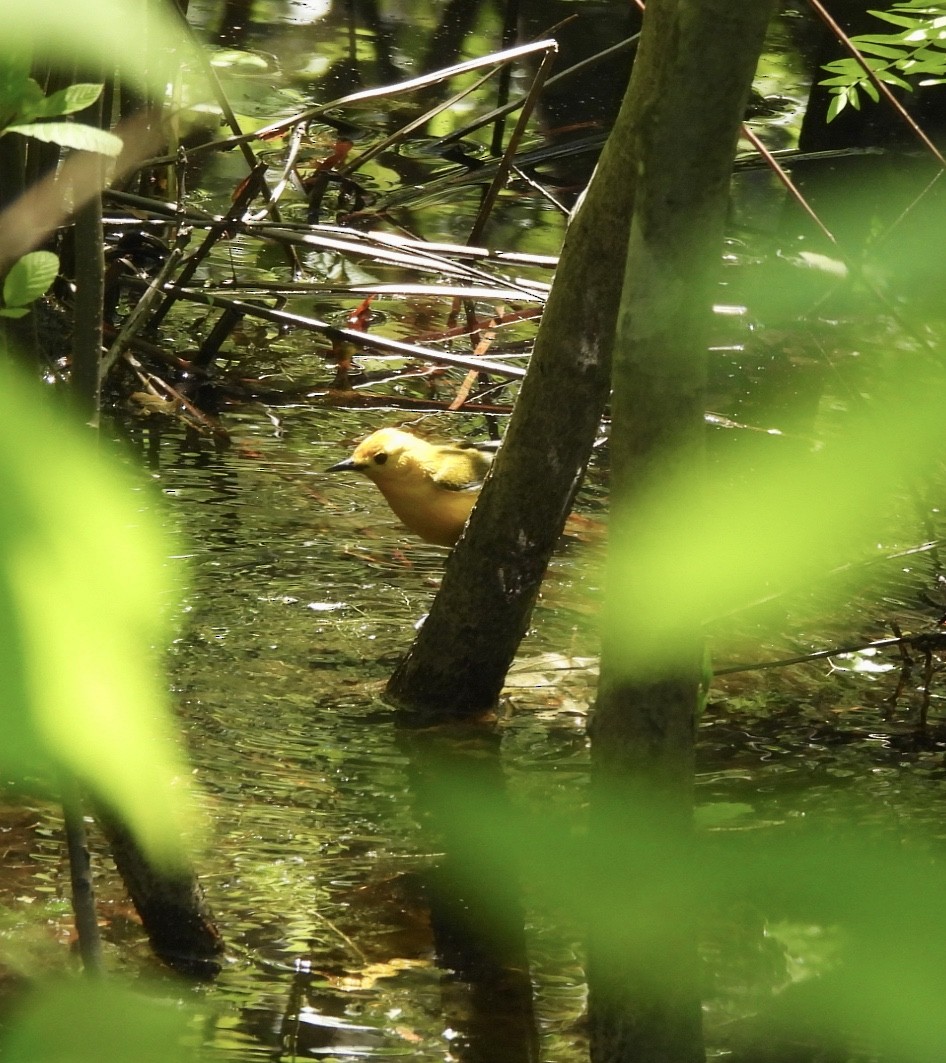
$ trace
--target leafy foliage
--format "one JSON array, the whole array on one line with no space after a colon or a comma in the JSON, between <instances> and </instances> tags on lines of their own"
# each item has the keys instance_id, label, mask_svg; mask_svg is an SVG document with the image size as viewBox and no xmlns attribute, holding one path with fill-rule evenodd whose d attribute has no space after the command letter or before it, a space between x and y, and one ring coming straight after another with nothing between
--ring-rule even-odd
<instances>
[{"instance_id":1,"label":"leafy foliage","mask_svg":"<svg viewBox=\"0 0 946 1063\"><path fill-rule=\"evenodd\" d=\"M874 102L879 101L879 92L871 76L884 84L912 91L915 83L922 86L946 83L946 0L906 0L892 6L889 11L872 10L872 15L898 28L896 32L860 35L851 38L851 42L861 54L861 59L850 57L827 63L824 68L834 76L822 80L820 84L830 88L834 96L828 110L827 118L830 122L848 106L858 110L861 105L861 92Z\"/></svg>"},{"instance_id":2,"label":"leafy foliage","mask_svg":"<svg viewBox=\"0 0 946 1063\"><path fill-rule=\"evenodd\" d=\"M122 149L122 140L113 134L82 123L42 121L36 119L61 118L82 110L94 103L101 95L102 85L77 83L46 96L35 80L29 76L28 66L23 55L4 55L0 52L0 137L14 133L70 148L116 157ZM49 251L36 251L28 254L15 263L8 272L3 284L3 306L0 310L0 317L18 318L29 313L29 304L46 293L59 271L59 258Z\"/></svg>"},{"instance_id":3,"label":"leafy foliage","mask_svg":"<svg viewBox=\"0 0 946 1063\"><path fill-rule=\"evenodd\" d=\"M21 60L4 63L0 62L0 137L14 133L70 148L116 157L122 149L122 139L109 132L82 123L46 121L41 119L61 118L82 110L94 103L101 95L102 85L78 83L46 96L36 81L29 76Z\"/></svg>"}]
</instances>

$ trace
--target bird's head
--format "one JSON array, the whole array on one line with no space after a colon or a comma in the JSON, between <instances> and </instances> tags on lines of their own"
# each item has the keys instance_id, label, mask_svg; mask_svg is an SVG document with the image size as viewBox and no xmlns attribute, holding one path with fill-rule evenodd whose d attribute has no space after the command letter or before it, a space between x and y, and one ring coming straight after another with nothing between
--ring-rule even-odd
<instances>
[{"instance_id":1,"label":"bird's head","mask_svg":"<svg viewBox=\"0 0 946 1063\"><path fill-rule=\"evenodd\" d=\"M376 482L398 475L404 455L417 455L430 445L413 435L395 428L383 428L371 434L358 445L350 457L330 467L327 471L359 471Z\"/></svg>"}]
</instances>

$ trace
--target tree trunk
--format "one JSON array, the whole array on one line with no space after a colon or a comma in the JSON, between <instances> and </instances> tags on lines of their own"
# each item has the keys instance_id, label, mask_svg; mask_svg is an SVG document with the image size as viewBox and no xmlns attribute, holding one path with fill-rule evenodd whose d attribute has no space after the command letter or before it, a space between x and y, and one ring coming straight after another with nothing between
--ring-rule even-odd
<instances>
[{"instance_id":1,"label":"tree trunk","mask_svg":"<svg viewBox=\"0 0 946 1063\"><path fill-rule=\"evenodd\" d=\"M157 956L176 971L197 978L214 978L223 963L224 944L195 873L189 870L169 872L158 868L146 857L132 834L117 816L100 806L96 811L96 818L108 841L116 866Z\"/></svg>"},{"instance_id":2,"label":"tree trunk","mask_svg":"<svg viewBox=\"0 0 946 1063\"><path fill-rule=\"evenodd\" d=\"M704 1058L688 857L692 826L694 745L704 654L699 629L692 630L675 646L668 665L653 665L637 641L618 636L629 625L608 623L628 607L617 590L632 563L623 555L625 514L642 512L655 488L703 463L705 349L712 288L719 261L733 156L748 93L774 3L769 0L648 0L640 49L629 92L634 104L634 154L640 168L616 338L612 404L612 531L606 597L601 680L592 731L592 829L611 912L597 912L589 943L590 1030L593 1063L696 1063ZM699 498L693 498L694 534L698 534Z\"/></svg>"},{"instance_id":3,"label":"tree trunk","mask_svg":"<svg viewBox=\"0 0 946 1063\"><path fill-rule=\"evenodd\" d=\"M387 686L388 697L402 708L424 715L472 716L495 707L508 669L527 626L550 557L558 540L587 463L609 393L612 345L637 169L631 133L637 118L627 95L583 204L571 224L525 380L502 446L466 531L447 562L443 583L426 621Z\"/></svg>"}]
</instances>

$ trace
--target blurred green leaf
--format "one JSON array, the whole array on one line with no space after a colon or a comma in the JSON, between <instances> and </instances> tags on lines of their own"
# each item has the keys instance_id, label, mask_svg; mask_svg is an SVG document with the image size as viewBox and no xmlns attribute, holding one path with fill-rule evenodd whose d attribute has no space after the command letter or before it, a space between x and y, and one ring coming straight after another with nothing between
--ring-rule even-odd
<instances>
[{"instance_id":1,"label":"blurred green leaf","mask_svg":"<svg viewBox=\"0 0 946 1063\"><path fill-rule=\"evenodd\" d=\"M787 1035L815 1028L856 1031L858 1040L890 1054L878 1056L917 1063L939 1063L946 1040L946 964L946 922L929 913L946 888L946 867L923 847L905 848L901 839L854 828L859 819L857 804L847 809L839 796L833 823L751 824L755 828L690 831L650 803L642 803L637 815L628 815L625 790L609 797L622 811L609 817L607 794L597 793L602 810L591 831L582 831L582 815L556 815L548 807L527 812L485 788L449 758L438 775L426 774L427 798L451 823L450 867L459 880L488 900L492 894L490 878L501 865L521 874L528 897L554 912L580 912L604 948L645 950L657 981L674 975L665 969L664 940L688 920L713 926L722 913L755 912L760 942L768 931L804 953L786 957L786 978L798 979L803 966L814 983Z\"/></svg>"},{"instance_id":2,"label":"blurred green leaf","mask_svg":"<svg viewBox=\"0 0 946 1063\"><path fill-rule=\"evenodd\" d=\"M168 640L165 605L173 589L165 561L172 551L146 505L122 473L103 459L88 436L48 411L49 395L42 396L6 368L0 368L0 490L5 504L0 509L0 721L0 771L16 777L63 767L77 776L101 800L118 809L152 855L169 863L182 859L181 838L188 826L187 776L166 710L163 683L152 652Z\"/></svg>"},{"instance_id":3,"label":"blurred green leaf","mask_svg":"<svg viewBox=\"0 0 946 1063\"><path fill-rule=\"evenodd\" d=\"M120 137L95 127L73 122L42 122L40 123L16 124L7 127L4 133L16 133L45 142L53 143L72 149L96 153L111 157L118 157L124 145Z\"/></svg>"},{"instance_id":4,"label":"blurred green leaf","mask_svg":"<svg viewBox=\"0 0 946 1063\"><path fill-rule=\"evenodd\" d=\"M0 52L0 129L35 103L43 99L43 92L37 82L28 76L28 63L11 61L9 57L4 58Z\"/></svg>"},{"instance_id":5,"label":"blurred green leaf","mask_svg":"<svg viewBox=\"0 0 946 1063\"><path fill-rule=\"evenodd\" d=\"M120 71L123 80L162 95L170 77L189 59L179 24L168 6L136 3L131 0L71 0L66 11L62 4L21 0L5 0L3 7L3 34L0 40L0 57L31 55L35 46L41 45L45 54L58 54L88 65L104 64L106 69Z\"/></svg>"},{"instance_id":6,"label":"blurred green leaf","mask_svg":"<svg viewBox=\"0 0 946 1063\"><path fill-rule=\"evenodd\" d=\"M106 983L85 980L65 983L38 991L19 1010L5 1016L5 1034L0 1044L5 1063L95 1063L124 1060L140 1063L183 1063L197 1059L192 1028L194 1012L175 1001L162 1001Z\"/></svg>"},{"instance_id":7,"label":"blurred green leaf","mask_svg":"<svg viewBox=\"0 0 946 1063\"><path fill-rule=\"evenodd\" d=\"M832 568L875 553L891 515L902 511L902 490L907 474L914 477L938 458L946 441L940 409L946 394L946 382L938 375L922 384L895 386L864 401L858 411L846 414L844 433L820 446L806 448L785 438L760 436L706 474L697 470L658 481L646 497L636 499L633 512L618 508L612 516L608 578L617 584L612 612L604 618L603 635L615 653L615 666L637 676L659 673L702 624L812 581L822 581Z\"/></svg>"},{"instance_id":8,"label":"blurred green leaf","mask_svg":"<svg viewBox=\"0 0 946 1063\"><path fill-rule=\"evenodd\" d=\"M8 308L23 307L27 304L44 295L57 276L59 268L59 256L47 251L37 251L26 254L11 267L4 281L3 290L3 300Z\"/></svg>"}]
</instances>

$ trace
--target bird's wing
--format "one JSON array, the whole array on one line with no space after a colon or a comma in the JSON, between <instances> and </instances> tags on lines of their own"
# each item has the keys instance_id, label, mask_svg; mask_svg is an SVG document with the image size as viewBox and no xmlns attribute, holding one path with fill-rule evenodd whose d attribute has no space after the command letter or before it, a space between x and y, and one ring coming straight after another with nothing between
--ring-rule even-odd
<instances>
[{"instance_id":1,"label":"bird's wing","mask_svg":"<svg viewBox=\"0 0 946 1063\"><path fill-rule=\"evenodd\" d=\"M454 491L464 491L479 490L493 459L493 454L474 445L459 444L440 447L436 468L431 478L434 484L443 489Z\"/></svg>"}]
</instances>

